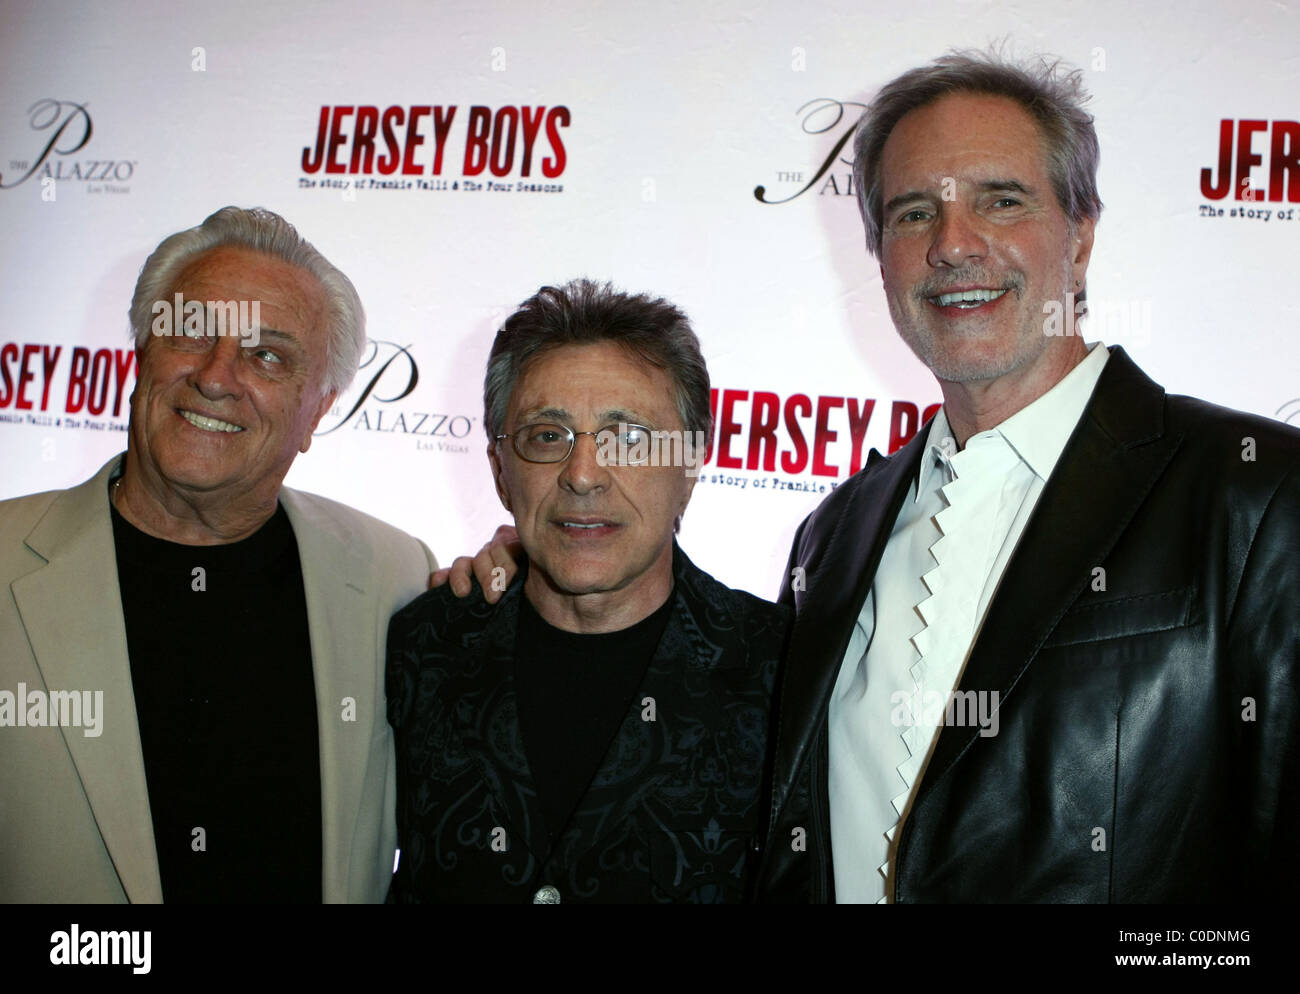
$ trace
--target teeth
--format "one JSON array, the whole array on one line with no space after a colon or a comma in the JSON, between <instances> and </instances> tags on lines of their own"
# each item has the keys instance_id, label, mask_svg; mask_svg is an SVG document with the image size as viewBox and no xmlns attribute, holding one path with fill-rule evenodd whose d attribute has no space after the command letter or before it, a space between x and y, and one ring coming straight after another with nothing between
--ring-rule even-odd
<instances>
[{"instance_id":1,"label":"teeth","mask_svg":"<svg viewBox=\"0 0 1300 994\"><path fill-rule=\"evenodd\" d=\"M567 528L575 528L590 529L602 527L604 523L583 524L571 522L563 522L562 525Z\"/></svg>"},{"instance_id":2,"label":"teeth","mask_svg":"<svg viewBox=\"0 0 1300 994\"><path fill-rule=\"evenodd\" d=\"M983 303L997 299L1004 294L1007 290L997 290L977 289L955 293L942 294L935 299L939 306L950 306L967 304L971 306L978 306Z\"/></svg>"},{"instance_id":3,"label":"teeth","mask_svg":"<svg viewBox=\"0 0 1300 994\"><path fill-rule=\"evenodd\" d=\"M196 414L189 411L183 410L179 413L191 424L203 430L231 433L244 430L242 427L216 419Z\"/></svg>"}]
</instances>

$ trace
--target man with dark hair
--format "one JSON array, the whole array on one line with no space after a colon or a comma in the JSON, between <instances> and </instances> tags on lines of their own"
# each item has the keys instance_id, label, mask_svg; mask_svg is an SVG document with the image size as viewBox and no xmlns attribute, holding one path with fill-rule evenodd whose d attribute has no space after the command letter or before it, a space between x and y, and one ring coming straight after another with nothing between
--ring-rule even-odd
<instances>
[{"instance_id":1,"label":"man with dark hair","mask_svg":"<svg viewBox=\"0 0 1300 994\"><path fill-rule=\"evenodd\" d=\"M718 583L693 565L674 540L711 428L708 373L686 316L668 302L577 280L563 287L544 287L505 322L495 339L485 380L487 454L501 502L513 514L527 562L495 606L477 588L462 601L447 588L427 592L394 618L389 634L388 713L397 737L400 863L390 898L398 902L736 902L747 894L763 811L760 795L773 681L786 630L787 610Z\"/></svg>"},{"instance_id":2,"label":"man with dark hair","mask_svg":"<svg viewBox=\"0 0 1300 994\"><path fill-rule=\"evenodd\" d=\"M0 797L0 899L33 902L326 902L383 900L392 873L395 837L392 738L384 716L382 645L391 613L423 589L434 561L423 542L344 505L281 486L296 455L307 450L319 420L356 371L365 337L364 314L352 284L282 218L268 211L226 208L163 241L143 266L130 310L140 372L131 403L127 450L78 487L0 502L0 577L13 594L0 608L0 751L6 762Z\"/></svg>"},{"instance_id":3,"label":"man with dark hair","mask_svg":"<svg viewBox=\"0 0 1300 994\"><path fill-rule=\"evenodd\" d=\"M1082 298L1100 203L1096 188L1097 142L1078 75L1043 61L1025 68L979 55L953 54L895 79L873 101L855 135L855 171L869 250L878 257L892 318L901 336L939 380L945 406L911 443L886 459L873 451L866 467L827 498L796 534L781 599L797 610L778 706L772 817L759 888L767 900L1171 902L1239 899L1294 890L1297 875L1297 667L1300 662L1300 601L1289 593L1300 578L1300 432L1265 419L1166 394L1123 353L1060 331L1062 314Z\"/></svg>"}]
</instances>

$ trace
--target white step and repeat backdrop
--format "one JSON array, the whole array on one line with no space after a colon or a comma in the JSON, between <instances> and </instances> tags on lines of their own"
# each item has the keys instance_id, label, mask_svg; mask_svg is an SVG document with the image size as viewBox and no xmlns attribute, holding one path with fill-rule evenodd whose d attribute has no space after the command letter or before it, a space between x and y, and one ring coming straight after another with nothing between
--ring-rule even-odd
<instances>
[{"instance_id":1,"label":"white step and repeat backdrop","mask_svg":"<svg viewBox=\"0 0 1300 994\"><path fill-rule=\"evenodd\" d=\"M406 2L71 3L1 1L0 29L0 498L79 483L125 444L127 401L136 375L125 315L137 271L158 240L228 203L280 211L355 281L367 308L372 345L366 366L287 481L355 505L424 538L442 561L477 547L505 517L490 484L481 414L481 374L496 324L537 287L586 274L671 298L694 319L717 390L718 438L680 537L695 561L727 583L774 597L796 523L874 447L889 451L912 434L939 390L891 329L876 264L864 251L844 142L861 108L884 81L948 49L1008 38L1017 52L1051 51L1085 70L1101 139L1103 214L1090 276L1091 337L1122 345L1167 389L1300 423L1300 295L1296 291L1300 241L1300 8L1287 4L1147 3L1136 16L1130 0L1002 5L966 0L919 5L870 0L809 5L788 0L642 3Z\"/></svg>"}]
</instances>

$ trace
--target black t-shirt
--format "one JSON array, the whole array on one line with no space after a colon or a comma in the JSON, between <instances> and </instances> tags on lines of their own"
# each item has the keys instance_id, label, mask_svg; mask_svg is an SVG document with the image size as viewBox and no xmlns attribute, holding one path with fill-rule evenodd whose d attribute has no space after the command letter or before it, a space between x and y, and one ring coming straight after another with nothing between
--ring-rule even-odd
<instances>
[{"instance_id":1,"label":"black t-shirt","mask_svg":"<svg viewBox=\"0 0 1300 994\"><path fill-rule=\"evenodd\" d=\"M633 697L643 679L671 613L674 597L671 593L661 608L629 628L612 633L577 634L548 625L522 595L514 659L514 673L521 733L552 845L593 778L630 707L640 707Z\"/></svg>"},{"instance_id":2,"label":"black t-shirt","mask_svg":"<svg viewBox=\"0 0 1300 994\"><path fill-rule=\"evenodd\" d=\"M142 533L113 509L113 528L130 664L164 899L169 902L320 902L322 894L322 833L318 728L307 613L298 549L287 514L282 507L251 537L226 545L188 547Z\"/></svg>"}]
</instances>

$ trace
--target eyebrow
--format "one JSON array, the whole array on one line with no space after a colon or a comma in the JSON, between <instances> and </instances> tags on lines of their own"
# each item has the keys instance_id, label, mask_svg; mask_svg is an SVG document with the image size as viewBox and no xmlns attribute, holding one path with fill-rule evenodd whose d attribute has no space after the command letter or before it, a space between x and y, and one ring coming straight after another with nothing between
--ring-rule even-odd
<instances>
[{"instance_id":1,"label":"eyebrow","mask_svg":"<svg viewBox=\"0 0 1300 994\"><path fill-rule=\"evenodd\" d=\"M268 338L297 346L300 344L297 337L289 333L277 329L261 326L258 330L260 338Z\"/></svg>"},{"instance_id":2,"label":"eyebrow","mask_svg":"<svg viewBox=\"0 0 1300 994\"><path fill-rule=\"evenodd\" d=\"M1017 180L1011 179L993 179L978 184L977 189L982 192L1012 191L1021 193L1027 196L1036 196L1035 191Z\"/></svg>"},{"instance_id":3,"label":"eyebrow","mask_svg":"<svg viewBox=\"0 0 1300 994\"><path fill-rule=\"evenodd\" d=\"M274 328L258 327L258 337L259 347L269 343L283 347L294 361L299 361L308 354L305 346L299 338L293 334Z\"/></svg>"},{"instance_id":4,"label":"eyebrow","mask_svg":"<svg viewBox=\"0 0 1300 994\"><path fill-rule=\"evenodd\" d=\"M539 419L552 419L558 423L568 423L572 416L568 410L561 408L550 407L520 412L520 422L524 424L534 423ZM643 423L641 416L622 409L610 409L602 412L599 416L601 427L615 423Z\"/></svg>"},{"instance_id":5,"label":"eyebrow","mask_svg":"<svg viewBox=\"0 0 1300 994\"><path fill-rule=\"evenodd\" d=\"M981 192L990 192L1009 191L1021 193L1030 197L1036 196L1035 191L1015 179L992 179L977 183L977 190ZM884 205L883 213L891 213L900 208L916 202L928 202L933 199L933 195L919 191L910 191L892 198Z\"/></svg>"},{"instance_id":6,"label":"eyebrow","mask_svg":"<svg viewBox=\"0 0 1300 994\"><path fill-rule=\"evenodd\" d=\"M551 408L533 409L519 413L519 420L521 424L533 423L539 419L551 419L557 422L564 421L570 417L566 409L550 407Z\"/></svg>"}]
</instances>

